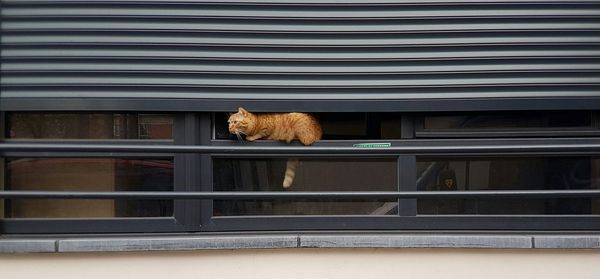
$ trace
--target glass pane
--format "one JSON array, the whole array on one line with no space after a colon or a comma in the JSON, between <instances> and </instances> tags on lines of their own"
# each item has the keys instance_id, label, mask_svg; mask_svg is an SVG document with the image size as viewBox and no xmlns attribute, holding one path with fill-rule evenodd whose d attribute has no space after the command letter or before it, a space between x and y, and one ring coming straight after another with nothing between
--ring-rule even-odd
<instances>
[{"instance_id":1,"label":"glass pane","mask_svg":"<svg viewBox=\"0 0 600 279\"><path fill-rule=\"evenodd\" d=\"M15 139L173 139L173 118L171 115L153 114L126 114L104 113L21 113L8 113L8 130L7 137Z\"/></svg>"},{"instance_id":2,"label":"glass pane","mask_svg":"<svg viewBox=\"0 0 600 279\"><path fill-rule=\"evenodd\" d=\"M6 168L6 188L12 190L69 191L173 191L173 160L94 158L20 158L8 160ZM5 205L5 218L75 218L83 217L88 218L99 217L148 217L173 216L173 201L105 200L52 200L8 200Z\"/></svg>"},{"instance_id":3,"label":"glass pane","mask_svg":"<svg viewBox=\"0 0 600 279\"><path fill-rule=\"evenodd\" d=\"M397 179L396 159L365 159L361 158L343 159L317 159L301 158L297 167L293 183L286 191L396 191ZM247 215L381 215L397 213L395 200L363 200L341 201L312 200L308 201L272 200L263 200L259 201L214 201L214 216ZM286 158L276 159L271 158L259 159L223 159L213 159L214 191L284 191L282 185L287 162Z\"/></svg>"},{"instance_id":4,"label":"glass pane","mask_svg":"<svg viewBox=\"0 0 600 279\"><path fill-rule=\"evenodd\" d=\"M418 189L422 191L453 190L534 190L579 189L595 189L600 187L600 160L594 157L536 157L532 158L463 158L449 159L445 158L435 159L419 158L417 165ZM563 198L539 199L511 199L488 198L484 199L418 199L418 214L600 214L600 200L588 198L567 199Z\"/></svg>"},{"instance_id":5,"label":"glass pane","mask_svg":"<svg viewBox=\"0 0 600 279\"><path fill-rule=\"evenodd\" d=\"M345 140L368 139L401 139L401 121L400 114L394 113L366 113L362 112L356 113L312 113L319 121L322 127L323 133L322 140ZM227 123L228 113L216 113L214 121L215 123L215 139L224 139L237 140L237 138L229 133Z\"/></svg>"},{"instance_id":6,"label":"glass pane","mask_svg":"<svg viewBox=\"0 0 600 279\"><path fill-rule=\"evenodd\" d=\"M488 129L511 128L549 128L572 127L590 127L591 123L591 112L587 111L562 111L560 112L508 112L484 113L457 115L448 115L428 116L424 117L424 129Z\"/></svg>"},{"instance_id":7,"label":"glass pane","mask_svg":"<svg viewBox=\"0 0 600 279\"><path fill-rule=\"evenodd\" d=\"M6 158L0 157L0 191L2 191L6 190L5 183L6 179L5 172L5 159ZM5 216L5 201L4 199L0 199L0 216Z\"/></svg>"}]
</instances>

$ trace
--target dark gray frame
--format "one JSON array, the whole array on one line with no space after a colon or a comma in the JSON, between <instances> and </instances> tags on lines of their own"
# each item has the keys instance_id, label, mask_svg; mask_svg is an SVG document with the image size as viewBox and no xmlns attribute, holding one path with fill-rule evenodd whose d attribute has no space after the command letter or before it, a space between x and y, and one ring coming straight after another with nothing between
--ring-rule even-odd
<instances>
[{"instance_id":1,"label":"dark gray frame","mask_svg":"<svg viewBox=\"0 0 600 279\"><path fill-rule=\"evenodd\" d=\"M498 216L450 215L417 215L416 199L399 199L398 214L394 216L256 216L212 217L209 222L203 222L203 230L212 232L250 230L258 231L265 230L338 230L342 229L365 230L596 230L600 229L600 216ZM416 191L417 187L416 168L416 157L414 153L407 152L398 156L398 191ZM417 129L415 123L420 119L410 114L402 115L401 140L397 141L383 140L377 140L383 142L394 142L401 145L412 147L420 146L426 148L445 144L437 140L415 139ZM579 138L572 141L581 147L582 152L550 150L540 151L530 150L529 155L600 154L600 150L584 150L586 145L598 140ZM424 156L438 155L462 156L469 155L493 155L500 156L510 154L503 152L490 152L483 149L476 151L449 153L448 149L433 151ZM473 146L489 144L491 140L481 139L447 139L442 141L454 146L462 144ZM519 149L520 145L530 144L541 139L524 139L519 141L494 139L495 144L515 145L511 153ZM321 141L314 146L349 146L360 141ZM224 146L235 146L238 144L223 140L213 140L211 145ZM282 145L276 142L256 142L252 144L267 147ZM547 139L548 143L570 142L570 140L555 140ZM206 210L212 210L211 201L206 201ZM201 173L212 174L212 169L204 168ZM381 156L381 154L365 154L361 156ZM277 156L288 156L292 154L270 154ZM212 191L207 187L201 191ZM241 156L257 156L245 154ZM241 157L235 155L228 156Z\"/></svg>"},{"instance_id":2,"label":"dark gray frame","mask_svg":"<svg viewBox=\"0 0 600 279\"><path fill-rule=\"evenodd\" d=\"M195 220L193 213L198 211L190 201L174 201L173 217L144 217L122 218L98 218L86 220L76 219L48 218L40 219L22 218L1 219L0 224L0 233L10 234L15 233L105 233L154 232L169 232L192 231L197 230L199 226ZM194 182L190 177L189 166L194 164L188 160L189 155L169 153L123 153L115 154L83 152L0 152L1 157L37 157L41 158L60 157L94 157L99 158L106 157L115 158L132 157L155 158L166 158L173 159L174 169L174 191L189 191L189 185ZM186 144L190 143L189 138L196 137L195 133L190 133L188 115L179 113L174 115L174 123L173 140L155 140L151 141L135 140L128 140L125 144L136 145L167 145ZM60 143L85 144L123 144L123 141L115 140L102 141L94 140L73 140L71 141L60 141ZM3 142L12 143L52 144L58 141L11 140L7 139ZM4 126L0 132L3 136L5 132Z\"/></svg>"},{"instance_id":3,"label":"dark gray frame","mask_svg":"<svg viewBox=\"0 0 600 279\"><path fill-rule=\"evenodd\" d=\"M127 156L132 155L145 157L160 154L176 158L175 177L176 191L186 192L191 191L212 192L212 157L243 157L330 156L393 157L398 158L398 191L416 191L416 156L469 156L484 155L489 156L540 155L600 155L600 139L593 137L578 138L492 139L448 139L440 140L414 139L414 118L410 113L402 116L402 137L398 140L380 140L393 143L393 148L374 150L355 150L355 154L349 154L350 146L357 141L321 141L311 147L303 147L298 144L288 145L271 141L264 141L243 145L227 140L214 140L212 118L209 112L177 114L174 145L136 144L124 145L115 143L89 142L72 144L76 149L53 149L54 143L37 143L18 141L7 141L13 146L0 154L4 156L89 156ZM92 220L2 220L0 230L4 233L75 233L178 232L272 231L277 230L478 230L600 230L600 216L573 215L569 216L526 216L416 215L416 198L399 199L398 214L390 216L256 216L222 217L212 216L212 201L208 199L185 199L176 202L175 218L139 218ZM530 147L523 151L524 146Z\"/></svg>"}]
</instances>

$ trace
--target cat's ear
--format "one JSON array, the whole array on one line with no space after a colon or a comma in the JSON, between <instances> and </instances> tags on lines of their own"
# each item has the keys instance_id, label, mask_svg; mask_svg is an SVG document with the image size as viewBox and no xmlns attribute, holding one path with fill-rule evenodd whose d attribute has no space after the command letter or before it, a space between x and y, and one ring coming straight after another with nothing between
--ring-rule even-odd
<instances>
[{"instance_id":1,"label":"cat's ear","mask_svg":"<svg viewBox=\"0 0 600 279\"><path fill-rule=\"evenodd\" d=\"M238 109L238 113L240 113L245 116L248 115L248 110L247 112L244 108L240 107Z\"/></svg>"}]
</instances>

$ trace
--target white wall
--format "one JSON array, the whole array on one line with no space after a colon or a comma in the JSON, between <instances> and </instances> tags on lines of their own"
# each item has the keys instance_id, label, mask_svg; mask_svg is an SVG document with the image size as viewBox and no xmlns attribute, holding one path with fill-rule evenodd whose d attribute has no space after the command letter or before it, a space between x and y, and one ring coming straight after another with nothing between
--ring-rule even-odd
<instances>
[{"instance_id":1,"label":"white wall","mask_svg":"<svg viewBox=\"0 0 600 279\"><path fill-rule=\"evenodd\" d=\"M246 279L255 278L265 279L270 278L286 279L299 278L315 279L334 278L404 278L409 279L432 278L439 279L462 278L510 279L525 278L543 279L552 278L600 278L600 250L532 250L460 249L278 249L274 250L243 250L171 252L123 253L20 254L0 254L0 279L17 278L76 278L80 279L107 278L149 279L154 278L203 278L207 279L240 278Z\"/></svg>"}]
</instances>

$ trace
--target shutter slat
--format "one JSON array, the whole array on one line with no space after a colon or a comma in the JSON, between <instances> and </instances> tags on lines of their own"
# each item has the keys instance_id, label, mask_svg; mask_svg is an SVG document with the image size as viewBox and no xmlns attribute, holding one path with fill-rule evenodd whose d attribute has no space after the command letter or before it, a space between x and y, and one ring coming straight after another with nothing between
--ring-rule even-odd
<instances>
[{"instance_id":1,"label":"shutter slat","mask_svg":"<svg viewBox=\"0 0 600 279\"><path fill-rule=\"evenodd\" d=\"M589 107L594 102L581 102L581 98L600 103L600 1L439 0L409 1L404 0L290 1L265 0L211 1L162 0L130 1L24 0L20 1L2 1L2 73L1 109L61 110L61 102L35 102L35 100L76 100L82 110L109 109L121 99L151 101L153 110L162 110L155 100L183 99L201 100L203 109L223 108L212 104L227 101L233 107L244 101L280 101L268 110L295 109L294 100L330 101L357 100L387 100L396 102L422 100L441 102L452 100L463 101L493 99L497 102L493 109L513 109L516 100L527 99L541 102L552 99L577 100L570 108L583 104ZM429 110L423 102L413 106L401 106L400 110ZM356 102L363 111L377 111L366 102ZM98 99L115 100L111 104L94 102ZM173 105L165 103L164 109L172 109Z\"/></svg>"}]
</instances>

